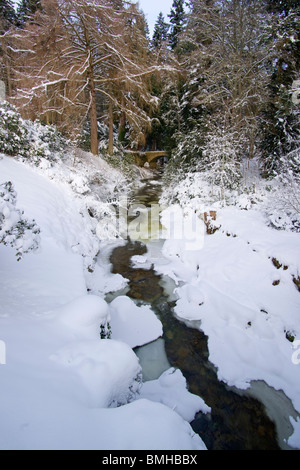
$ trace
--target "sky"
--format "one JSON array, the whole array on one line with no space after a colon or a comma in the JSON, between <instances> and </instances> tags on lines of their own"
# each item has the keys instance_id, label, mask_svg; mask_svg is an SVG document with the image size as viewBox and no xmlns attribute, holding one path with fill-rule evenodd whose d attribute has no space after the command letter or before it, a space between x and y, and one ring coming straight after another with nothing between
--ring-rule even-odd
<instances>
[{"instance_id":1,"label":"sky","mask_svg":"<svg viewBox=\"0 0 300 470\"><path fill-rule=\"evenodd\" d=\"M154 26L157 20L159 14L161 11L164 15L166 23L168 20L168 14L170 13L173 2L173 0L138 0L141 9L142 9L146 16L149 27L150 35L152 37ZM16 4L20 1L18 0L13 0L13 3Z\"/></svg>"},{"instance_id":2,"label":"sky","mask_svg":"<svg viewBox=\"0 0 300 470\"><path fill-rule=\"evenodd\" d=\"M170 13L173 2L173 0L139 0L139 4L141 9L142 9L146 16L149 27L150 35L151 37L159 14L161 12L164 14L166 23L168 19L167 15Z\"/></svg>"}]
</instances>

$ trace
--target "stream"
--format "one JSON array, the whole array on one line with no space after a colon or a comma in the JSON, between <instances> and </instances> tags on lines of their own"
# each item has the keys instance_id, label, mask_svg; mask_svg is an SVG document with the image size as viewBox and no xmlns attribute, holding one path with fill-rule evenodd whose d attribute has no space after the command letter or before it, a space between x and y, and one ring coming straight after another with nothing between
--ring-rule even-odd
<instances>
[{"instance_id":1,"label":"stream","mask_svg":"<svg viewBox=\"0 0 300 470\"><path fill-rule=\"evenodd\" d=\"M195 432L199 434L209 450L279 450L284 447L279 445L277 427L270 418L263 403L249 394L230 387L218 380L216 367L209 361L208 338L199 328L198 324L188 324L177 318L174 313L174 308L176 301L170 294L171 289L165 287L172 281L157 274L153 267L143 269L132 266L131 257L145 254L148 250L148 241L143 242L134 242L129 239L125 245L115 248L110 257L113 273L118 273L129 280L128 288L126 294L138 304L150 304L152 309L163 324L163 337L152 343L136 349L135 352L139 358L142 368L144 381L156 379L166 370L171 367L179 368L187 381L188 390L192 393L201 397L212 410L210 414L206 415L198 413L191 425ZM136 205L141 204L149 207L153 204L158 202L160 192L159 177L154 175L153 180L145 180L145 185L134 194L132 201Z\"/></svg>"}]
</instances>

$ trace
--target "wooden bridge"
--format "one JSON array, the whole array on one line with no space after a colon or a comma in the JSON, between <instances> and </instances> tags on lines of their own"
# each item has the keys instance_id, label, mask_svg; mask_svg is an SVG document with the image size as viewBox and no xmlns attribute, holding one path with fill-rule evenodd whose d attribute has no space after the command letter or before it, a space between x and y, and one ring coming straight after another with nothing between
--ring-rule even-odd
<instances>
[{"instance_id":1,"label":"wooden bridge","mask_svg":"<svg viewBox=\"0 0 300 470\"><path fill-rule=\"evenodd\" d=\"M127 150L126 153L131 154L134 158L135 156L135 163L139 166L143 166L146 164L144 163L149 163L150 166L153 166L159 158L168 157L168 153L167 152L162 150L160 151L144 151L146 152L138 151L131 151Z\"/></svg>"}]
</instances>

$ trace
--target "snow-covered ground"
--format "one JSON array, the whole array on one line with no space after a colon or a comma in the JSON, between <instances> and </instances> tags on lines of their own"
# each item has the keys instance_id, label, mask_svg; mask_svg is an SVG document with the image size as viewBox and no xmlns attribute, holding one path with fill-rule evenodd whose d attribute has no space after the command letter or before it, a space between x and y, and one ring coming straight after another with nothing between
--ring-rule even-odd
<instances>
[{"instance_id":1,"label":"snow-covered ground","mask_svg":"<svg viewBox=\"0 0 300 470\"><path fill-rule=\"evenodd\" d=\"M193 209L200 219L207 210L217 210L217 218L213 225L219 229L212 235L208 235L203 220L202 227L204 238L198 237L198 249L187 249L190 240L166 239L162 249L163 257L153 259L157 271L172 278L177 284L176 293L178 297L175 312L181 319L201 321L201 328L208 337L210 360L218 368L218 377L230 385L242 389L249 389L252 381L263 381L276 390L282 391L292 402L295 411L286 417L291 429L288 445L300 449L300 294L294 282L300 275L300 233L275 229L270 222L270 209L279 207L280 195L278 191L265 190L266 182L253 179L257 187L247 194L235 195L235 206L209 200L209 191L201 175L194 174L189 176L176 187L176 205L165 210L162 219L168 226L169 214L186 208ZM174 189L171 194L165 191L162 198L164 203L174 197ZM181 222L178 216L173 220Z\"/></svg>"},{"instance_id":2,"label":"snow-covered ground","mask_svg":"<svg viewBox=\"0 0 300 470\"><path fill-rule=\"evenodd\" d=\"M109 209L112 198L126 190L127 185L121 173L109 167L104 161L83 153L72 163L73 158L50 165L44 159L37 168L5 156L0 156L0 186L11 181L16 197L13 204L3 196L2 207L7 229L22 219L35 222L39 230L31 250L17 261L16 251L21 248L16 232L12 233L7 246L0 244L0 382L0 449L48 449L159 450L204 450L205 446L187 422L200 410L209 411L202 400L187 392L185 380L178 371L171 370L159 381L154 381L149 390L143 389L141 381L141 366L131 347L155 340L161 335L162 326L150 308L138 307L126 297L116 299L110 307L104 299L106 293L123 288L127 281L120 276L111 274L109 270L109 251L120 242L101 243L96 234L98 221ZM100 339L100 334L109 334L110 322L114 330L113 339ZM147 326L142 329L141 320Z\"/></svg>"},{"instance_id":3,"label":"snow-covered ground","mask_svg":"<svg viewBox=\"0 0 300 470\"><path fill-rule=\"evenodd\" d=\"M202 450L206 447L188 424L199 410L208 414L209 409L202 399L189 393L181 371L170 368L158 379L141 384L141 366L132 348L154 341L162 335L162 325L149 307L140 307L122 294L108 305L104 300L106 293L124 290L127 280L110 272L109 255L123 240L100 241L98 220L105 220L111 209L110 203L126 193L128 186L122 174L89 154L81 153L50 165L44 159L38 168L5 156L0 157L0 186L11 180L16 196L14 204L1 198L8 229L21 218L35 223L39 230L28 245L34 248L17 261L16 253L21 241L11 239L13 247L0 244L0 375L0 449L159 449ZM231 195L230 205L209 198L209 189L192 174L171 193L177 204L164 211L162 219L166 227L170 212L195 212L199 217L197 228L202 231L191 245L190 231L186 232L188 239L149 243L149 254L134 258L134 265L146 268L153 263L157 272L164 274L176 283L176 315L188 321L197 320L208 337L210 360L217 366L219 378L232 386L264 395L264 402L280 409L285 402L273 390L283 391L294 406L279 410L286 418L290 427L285 436L290 447L300 449L300 295L294 282L300 275L300 233L273 228L279 222L288 230L289 220L283 220L281 210L275 221L277 194L252 173L245 172L245 187L249 176L248 193ZM205 210L217 210L216 233L207 236L201 216ZM100 333L110 333L111 339L100 339ZM164 193L162 203L168 201L170 194ZM269 385L262 391L259 382Z\"/></svg>"}]
</instances>

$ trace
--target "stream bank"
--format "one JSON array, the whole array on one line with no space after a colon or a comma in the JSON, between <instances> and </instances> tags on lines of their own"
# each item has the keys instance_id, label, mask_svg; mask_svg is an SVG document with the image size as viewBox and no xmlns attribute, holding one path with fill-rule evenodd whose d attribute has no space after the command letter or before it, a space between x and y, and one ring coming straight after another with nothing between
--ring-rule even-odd
<instances>
[{"instance_id":1,"label":"stream bank","mask_svg":"<svg viewBox=\"0 0 300 470\"><path fill-rule=\"evenodd\" d=\"M233 391L225 383L218 381L216 368L209 362L209 353L207 345L207 337L199 329L191 328L175 317L173 312L174 302L170 301L162 286L162 277L156 274L153 268L149 269L138 269L131 266L131 257L138 255L144 255L147 251L147 247L141 243L135 243L129 241L126 245L115 249L110 258L113 273L118 273L129 280L129 289L126 295L140 304L150 304L153 310L163 324L163 341L167 361L163 362L161 371L169 366L180 369L187 381L189 391L194 394L200 396L212 410L210 415L199 414L191 424L195 432L199 434L209 450L279 450L275 425L267 416L263 405L257 400L252 397L242 395ZM138 357L145 347L137 349ZM160 341L158 348L163 347Z\"/></svg>"},{"instance_id":2,"label":"stream bank","mask_svg":"<svg viewBox=\"0 0 300 470\"><path fill-rule=\"evenodd\" d=\"M177 318L174 313L175 300L169 296L164 287L168 280L157 274L153 267L142 268L134 266L132 262L133 257L145 255L148 251L148 240L142 241L133 241L129 239L125 245L115 248L110 257L113 273L120 274L128 280L126 295L135 301L138 305L149 304L162 323L164 332L163 337L152 344L137 348L135 352L138 356L145 371L144 381L158 378L160 374L170 367L179 368L186 380L190 392L201 397L211 409L211 414L206 415L199 413L191 424L195 432L199 434L209 450L280 450L276 427L273 421L269 417L263 404L250 394L233 388L218 380L216 367L209 361L208 338L200 329L198 324L189 324ZM159 184L159 175L152 180L145 180L145 185L136 192L130 200L136 207L140 205L149 208L159 200L160 191ZM156 364L151 372L153 358ZM151 363L148 373L149 362Z\"/></svg>"}]
</instances>

